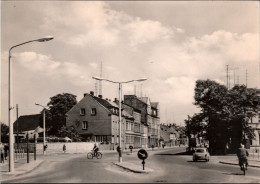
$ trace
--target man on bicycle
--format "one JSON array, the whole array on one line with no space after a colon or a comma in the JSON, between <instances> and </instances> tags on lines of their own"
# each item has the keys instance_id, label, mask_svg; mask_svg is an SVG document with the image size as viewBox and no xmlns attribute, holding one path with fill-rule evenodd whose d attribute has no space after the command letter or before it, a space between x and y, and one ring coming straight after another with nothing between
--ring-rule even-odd
<instances>
[{"instance_id":1,"label":"man on bicycle","mask_svg":"<svg viewBox=\"0 0 260 184\"><path fill-rule=\"evenodd\" d=\"M94 156L96 156L99 149L95 143L93 148L94 154Z\"/></svg>"},{"instance_id":2,"label":"man on bicycle","mask_svg":"<svg viewBox=\"0 0 260 184\"><path fill-rule=\"evenodd\" d=\"M237 152L237 156L239 161L239 165L242 171L242 166L243 162L246 162L246 168L247 170L248 162L247 156L249 156L249 154L247 150L245 149L243 144L242 143L240 148L238 148Z\"/></svg>"}]
</instances>

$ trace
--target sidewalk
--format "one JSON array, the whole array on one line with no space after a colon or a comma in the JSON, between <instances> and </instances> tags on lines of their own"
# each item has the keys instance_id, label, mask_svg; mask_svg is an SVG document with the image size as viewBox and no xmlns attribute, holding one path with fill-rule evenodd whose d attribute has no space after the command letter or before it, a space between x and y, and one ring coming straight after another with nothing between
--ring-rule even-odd
<instances>
[{"instance_id":1,"label":"sidewalk","mask_svg":"<svg viewBox=\"0 0 260 184\"><path fill-rule=\"evenodd\" d=\"M238 160L236 155L228 155L224 156L216 156L216 157L219 161L219 163L223 164L234 165L238 165ZM248 167L251 167L260 168L260 159L256 158L252 159L254 158L250 157L248 159L248 165L249 163Z\"/></svg>"},{"instance_id":2,"label":"sidewalk","mask_svg":"<svg viewBox=\"0 0 260 184\"><path fill-rule=\"evenodd\" d=\"M34 160L30 160L30 161L28 164L26 158L22 159L20 159L15 161L14 166L14 172L9 172L9 165L8 161L5 161L5 163L1 163L0 165L1 169L0 171L1 175L1 182L3 182L11 179L18 176L22 175L26 173L28 173L33 170L40 166L43 161L45 161L40 159Z\"/></svg>"}]
</instances>

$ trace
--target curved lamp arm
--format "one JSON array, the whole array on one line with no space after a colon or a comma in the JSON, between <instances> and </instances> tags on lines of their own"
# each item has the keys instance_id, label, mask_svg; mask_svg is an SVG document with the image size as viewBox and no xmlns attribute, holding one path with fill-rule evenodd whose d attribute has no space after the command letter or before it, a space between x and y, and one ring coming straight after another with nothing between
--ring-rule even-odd
<instances>
[{"instance_id":1,"label":"curved lamp arm","mask_svg":"<svg viewBox=\"0 0 260 184\"><path fill-rule=\"evenodd\" d=\"M100 80L108 81L108 82L121 84L122 83L128 83L136 81L139 82L147 80L146 78L145 78L134 80L127 81L123 82L119 82L113 81L106 79L98 77L92 77L93 79Z\"/></svg>"}]
</instances>

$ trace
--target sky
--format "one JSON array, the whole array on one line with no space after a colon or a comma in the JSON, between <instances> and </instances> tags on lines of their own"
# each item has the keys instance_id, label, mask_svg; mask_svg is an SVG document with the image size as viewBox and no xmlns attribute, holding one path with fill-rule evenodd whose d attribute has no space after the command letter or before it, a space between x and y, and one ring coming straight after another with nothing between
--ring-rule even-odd
<instances>
[{"instance_id":1,"label":"sky","mask_svg":"<svg viewBox=\"0 0 260 184\"><path fill-rule=\"evenodd\" d=\"M102 91L91 76L101 76L107 79L120 82L143 78L147 78L147 81L122 84L122 94L135 94L139 97L149 96L151 102L159 102L161 123L165 124L172 123L183 125L187 116L199 112L200 109L193 105L195 84L197 80L214 80L221 84L226 85L227 81L227 64L229 68L230 88L235 84L246 84L250 88L260 88L259 61L259 1L253 1L96 1L1 1L1 122L7 123L8 110L7 106L8 92L8 52L11 47L17 44L51 35L55 38L48 42L33 42L13 49L11 62L12 74L12 107L18 106L18 115L37 114L43 109L35 104L36 102L44 106L50 101L50 97L64 93L70 93L76 95L78 101L83 98L83 94L92 91L100 91L104 98L113 99L118 97L119 93L118 84L102 81ZM12 120L16 119L16 108L12 111Z\"/></svg>"}]
</instances>

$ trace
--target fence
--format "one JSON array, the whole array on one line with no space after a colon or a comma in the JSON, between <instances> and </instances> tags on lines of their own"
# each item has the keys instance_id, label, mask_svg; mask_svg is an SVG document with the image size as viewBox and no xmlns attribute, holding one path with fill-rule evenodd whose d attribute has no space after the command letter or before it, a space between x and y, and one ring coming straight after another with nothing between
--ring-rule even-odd
<instances>
[{"instance_id":1,"label":"fence","mask_svg":"<svg viewBox=\"0 0 260 184\"><path fill-rule=\"evenodd\" d=\"M256 147L258 148L252 148L251 147L250 152L249 155L250 153L249 157L253 159L260 159L260 148Z\"/></svg>"},{"instance_id":2,"label":"fence","mask_svg":"<svg viewBox=\"0 0 260 184\"><path fill-rule=\"evenodd\" d=\"M14 152L14 159L15 161L20 159L24 159L26 156L26 151L23 149L16 149L15 147ZM0 151L1 153L0 152L1 156L1 163L4 163L6 159L8 162L9 151L6 152L2 150Z\"/></svg>"}]
</instances>

